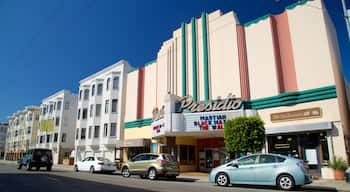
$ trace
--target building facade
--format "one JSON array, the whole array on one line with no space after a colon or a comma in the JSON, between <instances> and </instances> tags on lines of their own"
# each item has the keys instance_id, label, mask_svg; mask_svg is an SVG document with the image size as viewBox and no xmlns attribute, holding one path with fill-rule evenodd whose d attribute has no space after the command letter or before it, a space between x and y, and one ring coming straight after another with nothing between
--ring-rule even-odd
<instances>
[{"instance_id":1,"label":"building facade","mask_svg":"<svg viewBox=\"0 0 350 192\"><path fill-rule=\"evenodd\" d=\"M38 106L28 106L23 110L15 113L9 117L9 120L6 140L5 159L8 160L18 160L27 150L32 148L36 146L37 131L39 127L39 123L40 109Z\"/></svg>"},{"instance_id":2,"label":"building facade","mask_svg":"<svg viewBox=\"0 0 350 192\"><path fill-rule=\"evenodd\" d=\"M8 126L8 123L0 123L0 159L3 159L5 154L6 139Z\"/></svg>"},{"instance_id":3,"label":"building facade","mask_svg":"<svg viewBox=\"0 0 350 192\"><path fill-rule=\"evenodd\" d=\"M121 128L124 123L125 91L126 80L127 74L131 69L130 65L126 61L122 60L80 81L78 105L76 129L75 134L75 160L78 161L86 157L92 155L105 157L113 161L120 159L120 150L116 147L118 140L123 139L123 133Z\"/></svg>"},{"instance_id":4,"label":"building facade","mask_svg":"<svg viewBox=\"0 0 350 192\"><path fill-rule=\"evenodd\" d=\"M41 106L40 107L41 111L40 116L40 127L37 133L37 141L36 148L46 148L52 150L53 160L54 164L62 164L64 159L69 159L71 153L74 149L74 138L76 123L76 115L77 111L78 95L74 94L67 90L62 90L42 100Z\"/></svg>"},{"instance_id":5,"label":"building facade","mask_svg":"<svg viewBox=\"0 0 350 192\"><path fill-rule=\"evenodd\" d=\"M265 152L279 153L303 159L308 161L313 174L325 176L328 163L335 155L349 160L349 110L346 103L343 78L339 72L340 60L335 29L324 5L321 0L310 1L304 0L286 7L285 11L277 15L266 15L246 23L240 23L234 12L223 13L216 11L208 14L204 13L198 18L192 18L189 23L182 23L180 28L174 31L172 38L164 42L155 60L136 70L129 73L127 82L124 133L124 142L120 145L123 150L123 158L127 159L140 152L164 152L173 154L180 163L180 171L207 171L224 162L227 155L224 145L223 130L225 121L235 117L257 115L265 122L266 138ZM309 6L319 7L321 9L313 9Z\"/></svg>"}]
</instances>

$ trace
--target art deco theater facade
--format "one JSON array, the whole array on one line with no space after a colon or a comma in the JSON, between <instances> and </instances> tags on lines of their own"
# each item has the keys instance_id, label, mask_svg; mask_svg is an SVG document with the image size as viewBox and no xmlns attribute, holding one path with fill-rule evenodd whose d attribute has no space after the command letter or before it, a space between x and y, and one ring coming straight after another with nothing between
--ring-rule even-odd
<instances>
[{"instance_id":1,"label":"art deco theater facade","mask_svg":"<svg viewBox=\"0 0 350 192\"><path fill-rule=\"evenodd\" d=\"M181 171L207 171L224 162L227 153L224 147L223 129L225 120L240 116L259 115L265 123L266 135L266 152L278 153L293 156L307 160L314 174L326 175L325 168L329 160L336 156L348 159L349 151L349 111L346 104L342 76L339 69L340 61L335 29L322 1L301 1L286 8L284 12L277 15L266 15L244 24L240 23L234 12L223 13L216 11L208 14L204 13L198 18L193 18L173 32L172 38L164 42L155 60L138 69L128 73L126 95L124 137L117 145L124 150L124 159L141 152L164 152L173 154L180 163ZM310 8L315 6L321 9Z\"/></svg>"}]
</instances>

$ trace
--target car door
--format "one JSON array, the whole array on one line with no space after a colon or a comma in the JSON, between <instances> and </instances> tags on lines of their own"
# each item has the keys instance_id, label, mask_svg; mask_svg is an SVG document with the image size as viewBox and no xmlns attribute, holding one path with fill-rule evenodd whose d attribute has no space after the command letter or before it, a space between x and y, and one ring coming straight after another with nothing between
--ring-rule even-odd
<instances>
[{"instance_id":1,"label":"car door","mask_svg":"<svg viewBox=\"0 0 350 192\"><path fill-rule=\"evenodd\" d=\"M273 155L265 154L261 154L258 159L258 163L255 169L256 175L256 180L257 184L268 185L274 185L276 180L276 171L279 167L279 165L276 161L276 157Z\"/></svg>"},{"instance_id":2,"label":"car door","mask_svg":"<svg viewBox=\"0 0 350 192\"><path fill-rule=\"evenodd\" d=\"M83 171L87 171L88 170L87 166L88 168L87 164L88 166L88 162L90 158L91 157L87 157L80 162L78 162L78 169L82 170Z\"/></svg>"},{"instance_id":3,"label":"car door","mask_svg":"<svg viewBox=\"0 0 350 192\"><path fill-rule=\"evenodd\" d=\"M138 155L131 159L131 161L129 163L129 170L134 173L139 173L141 171L141 167L142 161L145 157L145 155L143 154L139 155Z\"/></svg>"},{"instance_id":4,"label":"car door","mask_svg":"<svg viewBox=\"0 0 350 192\"><path fill-rule=\"evenodd\" d=\"M231 183L244 184L250 184L254 182L255 178L255 171L257 160L258 155L253 155L245 157L237 160L237 166L231 166L227 167L229 174Z\"/></svg>"}]
</instances>

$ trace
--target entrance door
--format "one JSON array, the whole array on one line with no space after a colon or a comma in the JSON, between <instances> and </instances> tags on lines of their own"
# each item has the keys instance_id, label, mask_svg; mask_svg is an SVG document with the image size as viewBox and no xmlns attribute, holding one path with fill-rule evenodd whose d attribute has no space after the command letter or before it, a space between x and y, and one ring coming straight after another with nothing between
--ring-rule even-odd
<instances>
[{"instance_id":1,"label":"entrance door","mask_svg":"<svg viewBox=\"0 0 350 192\"><path fill-rule=\"evenodd\" d=\"M199 151L199 167L200 171L207 172L211 170L212 167L213 169L213 153L212 149L208 148L201 148Z\"/></svg>"}]
</instances>

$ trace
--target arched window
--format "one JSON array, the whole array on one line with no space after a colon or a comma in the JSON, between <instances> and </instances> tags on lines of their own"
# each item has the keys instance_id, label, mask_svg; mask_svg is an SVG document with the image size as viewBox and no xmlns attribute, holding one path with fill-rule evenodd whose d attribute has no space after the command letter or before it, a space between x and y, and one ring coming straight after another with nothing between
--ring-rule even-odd
<instances>
[{"instance_id":1,"label":"arched window","mask_svg":"<svg viewBox=\"0 0 350 192\"><path fill-rule=\"evenodd\" d=\"M95 85L96 84L92 85L91 92L91 96L94 96L95 90Z\"/></svg>"},{"instance_id":2,"label":"arched window","mask_svg":"<svg viewBox=\"0 0 350 192\"><path fill-rule=\"evenodd\" d=\"M110 78L108 78L106 84L106 90L108 91L109 90Z\"/></svg>"}]
</instances>

